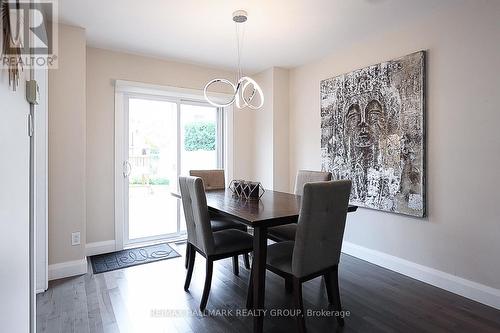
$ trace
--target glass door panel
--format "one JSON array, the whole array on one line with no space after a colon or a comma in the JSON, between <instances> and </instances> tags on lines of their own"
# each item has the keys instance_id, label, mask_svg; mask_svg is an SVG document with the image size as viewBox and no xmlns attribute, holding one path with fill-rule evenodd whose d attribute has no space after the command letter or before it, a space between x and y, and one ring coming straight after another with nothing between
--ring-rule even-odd
<instances>
[{"instance_id":1,"label":"glass door panel","mask_svg":"<svg viewBox=\"0 0 500 333\"><path fill-rule=\"evenodd\" d=\"M177 191L177 126L177 104L171 102L151 99L129 98L128 116L129 138L128 160L130 169L128 192L128 222L126 228L126 242L133 242L164 237L168 235L178 233L178 200L171 196L171 192Z\"/></svg>"},{"instance_id":2,"label":"glass door panel","mask_svg":"<svg viewBox=\"0 0 500 333\"><path fill-rule=\"evenodd\" d=\"M222 167L221 158L220 131L218 110L216 107L194 104L180 104L180 117L181 143L180 147L181 163L181 175L189 175L189 170L217 169ZM186 229L183 211L181 208L180 225L181 231Z\"/></svg>"},{"instance_id":3,"label":"glass door panel","mask_svg":"<svg viewBox=\"0 0 500 333\"><path fill-rule=\"evenodd\" d=\"M189 175L189 169L212 169L223 168L222 110L206 104L193 102L185 103L178 100L170 100L152 96L128 96L126 102L128 112L126 117L127 147L126 169L128 174L125 183L125 211L124 244L128 244L182 237L186 230L183 211L180 201L170 194L178 191L178 175Z\"/></svg>"},{"instance_id":4,"label":"glass door panel","mask_svg":"<svg viewBox=\"0 0 500 333\"><path fill-rule=\"evenodd\" d=\"M180 110L181 142L181 175L189 175L189 170L216 169L219 167L219 162L218 111L216 107L200 105L185 104L181 104Z\"/></svg>"}]
</instances>

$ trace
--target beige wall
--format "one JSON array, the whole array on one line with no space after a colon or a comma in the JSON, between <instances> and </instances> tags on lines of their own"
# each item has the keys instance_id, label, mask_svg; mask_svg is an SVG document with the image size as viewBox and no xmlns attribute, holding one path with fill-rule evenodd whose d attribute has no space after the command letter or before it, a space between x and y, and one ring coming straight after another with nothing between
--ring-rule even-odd
<instances>
[{"instance_id":1,"label":"beige wall","mask_svg":"<svg viewBox=\"0 0 500 333\"><path fill-rule=\"evenodd\" d=\"M234 164L233 175L234 179L244 179L249 180L254 179L254 158L255 144L254 140L255 124L255 120L254 111L246 109L234 113Z\"/></svg>"},{"instance_id":2,"label":"beige wall","mask_svg":"<svg viewBox=\"0 0 500 333\"><path fill-rule=\"evenodd\" d=\"M289 147L288 143L289 137L289 71L286 69L274 67L273 94L273 176L273 189L279 191L284 191L286 192L290 190L288 182L289 176Z\"/></svg>"},{"instance_id":3,"label":"beige wall","mask_svg":"<svg viewBox=\"0 0 500 333\"><path fill-rule=\"evenodd\" d=\"M252 76L262 88L265 99L265 103L261 109L251 111L243 110L242 113L248 113L253 127L253 132L250 136L253 143L252 168L247 179L250 179L261 182L266 189L271 189L281 191L288 191L288 178L289 156L288 142L289 138L288 102L289 96L289 77L287 69L273 67L262 72L256 74ZM236 150L241 149L236 145L234 146Z\"/></svg>"},{"instance_id":4,"label":"beige wall","mask_svg":"<svg viewBox=\"0 0 500 333\"><path fill-rule=\"evenodd\" d=\"M420 50L428 50L427 84L427 168L428 218L420 219L363 209L349 217L344 240L496 288L500 288L500 262L496 259L500 251L500 207L499 203L500 137L499 125L500 50L500 7L498 1L471 1L466 5L409 26L401 26L398 30L352 46L320 61L296 68L290 72L290 186L297 169L320 169L320 131L319 80Z\"/></svg>"},{"instance_id":5,"label":"beige wall","mask_svg":"<svg viewBox=\"0 0 500 333\"><path fill-rule=\"evenodd\" d=\"M59 69L49 70L49 90L48 139L49 143L48 180L48 242L49 264L52 264L81 259L85 256L86 228L85 165L86 151L86 106L85 89L86 73L85 30L78 28L60 25L59 34ZM71 247L71 232L81 231L81 245Z\"/></svg>"},{"instance_id":6,"label":"beige wall","mask_svg":"<svg viewBox=\"0 0 500 333\"><path fill-rule=\"evenodd\" d=\"M273 136L273 82L274 72L272 68L252 76L258 83L263 91L264 97L264 105L260 110L244 111L245 112L250 112L254 120L254 132L252 138L254 143L253 160L253 172L251 180L261 182L265 188L269 189L273 188Z\"/></svg>"},{"instance_id":7,"label":"beige wall","mask_svg":"<svg viewBox=\"0 0 500 333\"><path fill-rule=\"evenodd\" d=\"M86 87L87 103L87 112L86 116L87 126L87 157L86 161L87 179L87 243L115 240L114 225L114 80L118 79L202 90L207 81L216 77L220 77L232 79L233 73L186 64L87 47L87 83ZM239 134L240 115L236 112L235 119L235 137ZM246 138L250 133L246 133L244 138L235 138L241 145L246 146ZM243 128L242 133L249 130ZM85 163L85 159L80 162Z\"/></svg>"}]
</instances>

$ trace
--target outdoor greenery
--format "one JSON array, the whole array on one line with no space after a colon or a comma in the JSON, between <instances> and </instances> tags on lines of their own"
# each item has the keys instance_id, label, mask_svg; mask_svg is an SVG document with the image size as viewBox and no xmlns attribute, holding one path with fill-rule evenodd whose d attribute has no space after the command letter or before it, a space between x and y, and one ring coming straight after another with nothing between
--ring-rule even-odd
<instances>
[{"instance_id":1,"label":"outdoor greenery","mask_svg":"<svg viewBox=\"0 0 500 333\"><path fill-rule=\"evenodd\" d=\"M194 122L186 124L184 129L185 131L185 151L214 151L216 148L216 127L214 123L208 122Z\"/></svg>"},{"instance_id":2,"label":"outdoor greenery","mask_svg":"<svg viewBox=\"0 0 500 333\"><path fill-rule=\"evenodd\" d=\"M167 178L156 177L156 178L143 179L142 177L132 177L130 180L130 184L133 185L169 185L171 181Z\"/></svg>"}]
</instances>

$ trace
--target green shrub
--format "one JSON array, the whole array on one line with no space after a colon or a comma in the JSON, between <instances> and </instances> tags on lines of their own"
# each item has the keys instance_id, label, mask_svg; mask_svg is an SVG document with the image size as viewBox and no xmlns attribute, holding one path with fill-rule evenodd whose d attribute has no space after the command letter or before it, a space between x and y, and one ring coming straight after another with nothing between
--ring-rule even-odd
<instances>
[{"instance_id":1,"label":"green shrub","mask_svg":"<svg viewBox=\"0 0 500 333\"><path fill-rule=\"evenodd\" d=\"M144 184L145 185L168 185L170 184L170 180L167 178L150 178L149 181ZM133 177L132 179L131 177L129 184L134 185L143 185L143 181L142 177Z\"/></svg>"},{"instance_id":2,"label":"green shrub","mask_svg":"<svg viewBox=\"0 0 500 333\"><path fill-rule=\"evenodd\" d=\"M206 122L193 122L185 125L184 132L185 137L184 146L185 151L214 151L216 148L216 127L214 123Z\"/></svg>"},{"instance_id":3,"label":"green shrub","mask_svg":"<svg viewBox=\"0 0 500 333\"><path fill-rule=\"evenodd\" d=\"M169 185L170 183L169 179L165 178L151 178L149 183L151 184L149 185Z\"/></svg>"}]
</instances>

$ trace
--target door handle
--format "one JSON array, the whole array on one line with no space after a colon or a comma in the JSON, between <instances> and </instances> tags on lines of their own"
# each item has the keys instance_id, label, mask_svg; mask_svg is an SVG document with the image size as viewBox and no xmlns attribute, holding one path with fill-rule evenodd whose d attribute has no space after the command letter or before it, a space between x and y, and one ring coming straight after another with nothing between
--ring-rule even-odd
<instances>
[{"instance_id":1,"label":"door handle","mask_svg":"<svg viewBox=\"0 0 500 333\"><path fill-rule=\"evenodd\" d=\"M128 178L131 172L132 168L132 167L128 160L127 160L123 162L123 174L124 178Z\"/></svg>"}]
</instances>

